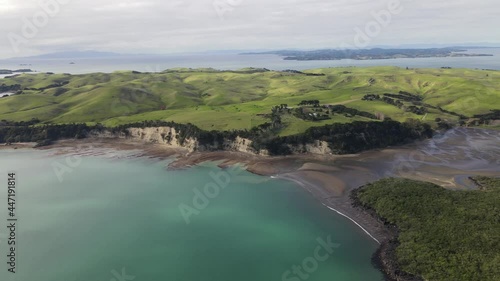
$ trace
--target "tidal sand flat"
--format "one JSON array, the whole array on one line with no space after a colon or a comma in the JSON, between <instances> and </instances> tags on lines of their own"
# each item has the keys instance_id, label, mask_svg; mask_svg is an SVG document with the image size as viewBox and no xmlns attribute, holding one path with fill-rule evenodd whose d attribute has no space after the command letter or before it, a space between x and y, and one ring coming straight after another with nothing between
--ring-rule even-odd
<instances>
[{"instance_id":1,"label":"tidal sand flat","mask_svg":"<svg viewBox=\"0 0 500 281\"><path fill-rule=\"evenodd\" d=\"M477 175L496 177L500 176L500 131L466 128L456 128L435 136L431 139L400 147L381 150L368 151L357 155L334 156L330 159L316 159L306 160L304 165L297 171L291 171L280 176L299 182L326 206L350 218L355 223L366 231L368 235L378 242L386 241L391 236L383 225L369 215L353 207L349 196L352 190L368 183L389 177L399 177L431 182L450 189L473 189L477 186L468 178ZM309 172L304 174L303 169Z\"/></svg>"},{"instance_id":2,"label":"tidal sand flat","mask_svg":"<svg viewBox=\"0 0 500 281\"><path fill-rule=\"evenodd\" d=\"M371 265L371 257L378 245L345 218L333 215L303 189L292 182L254 175L238 167L221 169L215 163L205 163L188 169L168 170L167 165L172 161L140 156L140 151L99 148L78 158L54 149L43 150L19 149L0 150L1 179L5 180L7 171L16 171L18 179L18 195L17 272L14 276L6 271L6 255L0 255L0 280L49 281L118 280L120 276L144 281L173 280L191 281L196 280L353 280L382 280L381 273ZM214 189L204 196L205 189L215 184L221 187L217 193ZM0 211L0 220L5 222L7 218L6 207ZM7 243L0 243L0 252L7 252ZM7 192L1 192L0 200L6 201ZM192 212L183 213L182 208Z\"/></svg>"}]
</instances>

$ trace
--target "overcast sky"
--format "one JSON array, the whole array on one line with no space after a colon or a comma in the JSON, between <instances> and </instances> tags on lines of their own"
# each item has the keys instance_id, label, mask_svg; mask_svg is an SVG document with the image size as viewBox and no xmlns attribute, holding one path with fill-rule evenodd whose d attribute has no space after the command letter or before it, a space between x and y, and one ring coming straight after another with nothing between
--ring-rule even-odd
<instances>
[{"instance_id":1,"label":"overcast sky","mask_svg":"<svg viewBox=\"0 0 500 281\"><path fill-rule=\"evenodd\" d=\"M91 50L127 53L163 53L237 49L330 48L350 46L398 45L405 44L454 44L484 42L500 43L500 0L458 0L448 1L426 0L400 0L399 5L397 0L135 0L0 0L0 33L2 37L0 47L0 58L32 55L58 51L81 50ZM373 14L381 11L392 14L388 24L381 20L377 23ZM50 9L42 9L43 3L57 3ZM373 34L358 35L360 30L364 32L368 26ZM388 9L390 2L394 7Z\"/></svg>"}]
</instances>

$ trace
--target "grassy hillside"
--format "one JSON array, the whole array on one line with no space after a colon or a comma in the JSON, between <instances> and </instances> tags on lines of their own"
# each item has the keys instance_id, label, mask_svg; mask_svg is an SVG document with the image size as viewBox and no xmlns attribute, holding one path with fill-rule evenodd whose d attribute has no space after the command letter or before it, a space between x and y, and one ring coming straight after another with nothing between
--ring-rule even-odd
<instances>
[{"instance_id":1,"label":"grassy hillside","mask_svg":"<svg viewBox=\"0 0 500 281\"><path fill-rule=\"evenodd\" d=\"M403 270L427 280L440 281L493 281L500 280L500 216L500 179L479 177L474 180L481 185L480 190L470 191L456 191L446 190L433 184L400 179L385 179L369 185L359 191L356 196L365 207L373 208L379 216L385 218L389 223L397 225L400 231L399 240L400 244L396 249L396 258Z\"/></svg>"},{"instance_id":2,"label":"grassy hillside","mask_svg":"<svg viewBox=\"0 0 500 281\"><path fill-rule=\"evenodd\" d=\"M0 98L0 119L15 121L25 121L35 117L45 122L58 123L80 122L99 123L110 126L146 120L166 120L181 123L190 122L206 130L249 129L270 120L264 114L270 114L273 106L284 104L294 107L303 100L319 100L322 105L341 105L401 121L411 118L424 120L432 123L438 117L453 123L458 121L458 116L430 107L425 115L417 115L381 101L366 101L361 99L367 94L397 93L403 91L422 96L424 103L470 117L475 114L483 114L492 109L499 109L497 102L500 97L500 72L462 69L419 69L409 70L393 67L371 67L367 68L335 68L310 70L306 73L325 74L321 76L313 76L302 73L278 72L255 69L246 69L239 71L218 71L210 69L189 70L185 69L170 70L160 73L117 72L110 74L98 73L82 75L54 74L25 74L12 78L3 79L0 83L8 85L21 84L22 94ZM367 121L366 117L335 114L329 120L313 121L300 119L292 114L281 116L286 126L280 134L288 135L305 131L309 127L340 122Z\"/></svg>"}]
</instances>

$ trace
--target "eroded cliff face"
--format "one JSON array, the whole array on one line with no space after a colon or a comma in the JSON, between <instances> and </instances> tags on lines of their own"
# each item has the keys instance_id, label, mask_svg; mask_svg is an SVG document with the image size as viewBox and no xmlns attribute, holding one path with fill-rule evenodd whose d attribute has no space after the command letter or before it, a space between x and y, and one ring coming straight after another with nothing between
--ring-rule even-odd
<instances>
[{"instance_id":1,"label":"eroded cliff face","mask_svg":"<svg viewBox=\"0 0 500 281\"><path fill-rule=\"evenodd\" d=\"M175 128L167 127L156 127L154 128L129 128L128 131L129 135L126 137L129 139L139 140L148 143L165 145L174 148L182 148L186 149L191 152L199 150L198 141L194 139L190 138L185 139L183 142L180 140L179 135Z\"/></svg>"},{"instance_id":2,"label":"eroded cliff face","mask_svg":"<svg viewBox=\"0 0 500 281\"><path fill-rule=\"evenodd\" d=\"M327 142L317 140L312 143L310 143L303 145L291 146L293 145L288 145L293 154L307 154L305 153L312 154L333 154Z\"/></svg>"},{"instance_id":3,"label":"eroded cliff face","mask_svg":"<svg viewBox=\"0 0 500 281\"><path fill-rule=\"evenodd\" d=\"M240 152L263 155L268 155L268 152L264 150L258 152L251 147L252 141L245 138L238 137L234 140L226 140L221 144L217 143L200 145L199 141L194 138L187 138L181 141L179 132L177 132L175 128L169 127L152 127L150 128L131 128L127 129L128 133L113 134L112 132L108 131L96 133L92 133L90 137L101 138L115 138L132 140L147 143L164 145L170 148L182 148L188 150L189 152L202 151L214 151L221 150Z\"/></svg>"},{"instance_id":4,"label":"eroded cliff face","mask_svg":"<svg viewBox=\"0 0 500 281\"><path fill-rule=\"evenodd\" d=\"M224 146L225 150L235 151L239 152L250 153L254 154L258 152L250 145L252 145L252 141L248 139L244 138L242 138L238 136L234 141L225 141ZM267 151L261 150L258 154L266 155Z\"/></svg>"},{"instance_id":5,"label":"eroded cliff face","mask_svg":"<svg viewBox=\"0 0 500 281\"><path fill-rule=\"evenodd\" d=\"M307 153L316 154L332 154L332 150L329 147L328 143L324 141L320 141L316 140L313 144L307 144L305 145L305 149Z\"/></svg>"},{"instance_id":6,"label":"eroded cliff face","mask_svg":"<svg viewBox=\"0 0 500 281\"><path fill-rule=\"evenodd\" d=\"M201 151L219 151L221 150L257 154L263 156L269 156L269 152L265 150L256 151L252 146L252 140L244 138L238 136L233 140L226 139L222 144L218 143L206 144L200 144L198 140L194 138L187 138L181 141L179 132L175 128L169 127L152 127L148 128L127 128L128 134L122 133L114 134L109 131L97 133L92 133L90 137L103 138L116 138L125 139L147 143L164 145L170 148L180 148L185 149L190 152ZM290 147L294 154L301 154L305 153L318 154L332 154L327 142L321 141L316 141L313 143L294 147Z\"/></svg>"}]
</instances>

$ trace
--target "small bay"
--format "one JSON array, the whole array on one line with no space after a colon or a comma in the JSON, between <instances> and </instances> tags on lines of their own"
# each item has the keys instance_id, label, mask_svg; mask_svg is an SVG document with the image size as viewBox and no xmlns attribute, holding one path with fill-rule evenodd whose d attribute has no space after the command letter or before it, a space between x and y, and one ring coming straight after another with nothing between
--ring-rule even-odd
<instances>
[{"instance_id":1,"label":"small bay","mask_svg":"<svg viewBox=\"0 0 500 281\"><path fill-rule=\"evenodd\" d=\"M86 156L79 159L47 151L21 150L0 150L0 178L5 184L8 172L15 171L18 177L17 194L18 229L17 238L17 274L10 274L6 268L7 248L5 228L0 231L0 280L46 281L117 280L125 273L129 280L148 281L166 280L187 281L201 280L234 281L308 280L377 281L382 280L382 275L371 263L371 257L378 245L352 223L323 206L301 187L291 182L253 175L241 169L227 177L229 169L220 169L213 163L182 170L169 171L165 168L169 161L137 157L120 157L120 152L111 152L114 156ZM197 190L203 193L206 186L211 184L219 185L219 191L208 199L208 206L197 209L193 202ZM7 217L7 188L2 188L0 194L1 205L0 222L5 225ZM188 225L180 210L181 205L196 208L198 213L190 215ZM337 246L330 255L319 241L330 242ZM327 260L311 262L319 246L322 257L328 256ZM303 266L304 261L310 272L301 269L301 274L293 273L293 266Z\"/></svg>"}]
</instances>

